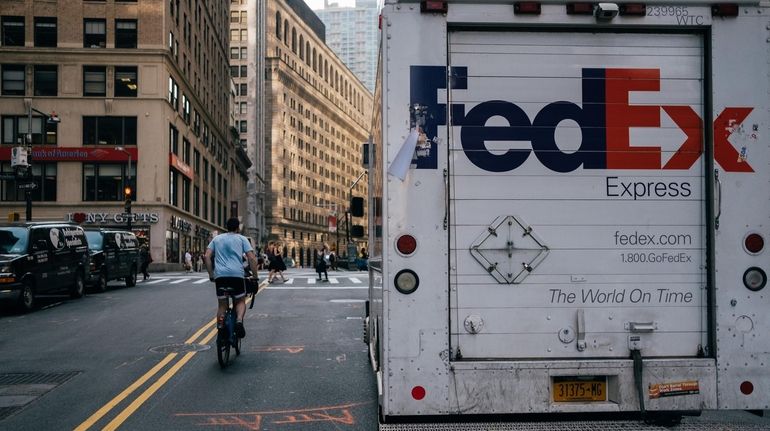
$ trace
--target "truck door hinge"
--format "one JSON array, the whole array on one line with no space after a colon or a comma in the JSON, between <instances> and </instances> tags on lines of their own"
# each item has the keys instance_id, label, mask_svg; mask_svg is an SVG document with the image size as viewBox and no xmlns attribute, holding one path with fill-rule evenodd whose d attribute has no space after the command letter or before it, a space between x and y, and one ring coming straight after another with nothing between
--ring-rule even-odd
<instances>
[{"instance_id":1,"label":"truck door hinge","mask_svg":"<svg viewBox=\"0 0 770 431\"><path fill-rule=\"evenodd\" d=\"M577 350L581 352L586 350L587 345L585 339L585 318L583 309L577 309L577 342L576 346Z\"/></svg>"}]
</instances>

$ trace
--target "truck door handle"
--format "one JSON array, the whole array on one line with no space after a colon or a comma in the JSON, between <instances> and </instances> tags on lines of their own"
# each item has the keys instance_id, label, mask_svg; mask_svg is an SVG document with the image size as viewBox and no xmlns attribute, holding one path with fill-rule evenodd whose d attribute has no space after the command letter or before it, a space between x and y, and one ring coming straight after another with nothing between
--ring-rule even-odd
<instances>
[{"instance_id":1,"label":"truck door handle","mask_svg":"<svg viewBox=\"0 0 770 431\"><path fill-rule=\"evenodd\" d=\"M719 173L718 169L714 169L714 179L716 184L717 206L715 218L715 230L719 230L720 218L721 214L722 190L721 180L719 178Z\"/></svg>"}]
</instances>

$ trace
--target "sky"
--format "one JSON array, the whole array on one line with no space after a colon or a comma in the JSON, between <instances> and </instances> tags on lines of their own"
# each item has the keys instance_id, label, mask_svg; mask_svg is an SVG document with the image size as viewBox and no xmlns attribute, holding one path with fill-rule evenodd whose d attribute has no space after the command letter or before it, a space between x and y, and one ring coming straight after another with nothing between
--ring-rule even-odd
<instances>
[{"instance_id":1,"label":"sky","mask_svg":"<svg viewBox=\"0 0 770 431\"><path fill-rule=\"evenodd\" d=\"M306 4L308 4L310 8L314 10L323 8L324 0L305 0ZM355 5L355 0L329 0L329 4L337 2L340 6L351 6L351 7Z\"/></svg>"}]
</instances>

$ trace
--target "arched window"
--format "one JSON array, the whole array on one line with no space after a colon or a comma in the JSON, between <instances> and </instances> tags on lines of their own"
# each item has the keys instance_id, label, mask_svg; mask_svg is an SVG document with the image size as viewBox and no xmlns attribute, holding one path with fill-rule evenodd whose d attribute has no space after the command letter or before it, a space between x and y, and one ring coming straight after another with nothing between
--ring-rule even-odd
<instances>
[{"instance_id":1,"label":"arched window","mask_svg":"<svg viewBox=\"0 0 770 431\"><path fill-rule=\"evenodd\" d=\"M292 27L291 38L292 38L291 42L291 46L292 52L296 54L297 52L297 37L296 28Z\"/></svg>"},{"instance_id":2,"label":"arched window","mask_svg":"<svg viewBox=\"0 0 770 431\"><path fill-rule=\"evenodd\" d=\"M299 42L299 55L301 60L304 60L305 56L304 38L303 35L300 35Z\"/></svg>"},{"instance_id":3,"label":"arched window","mask_svg":"<svg viewBox=\"0 0 770 431\"><path fill-rule=\"evenodd\" d=\"M288 20L284 20L284 29L283 33L284 43L287 47L289 44L289 39L288 41L289 35L289 27Z\"/></svg>"},{"instance_id":4,"label":"arched window","mask_svg":"<svg viewBox=\"0 0 770 431\"><path fill-rule=\"evenodd\" d=\"M317 57L316 50L317 49L313 48L312 53L312 67L315 73L316 71L317 73Z\"/></svg>"},{"instance_id":5,"label":"arched window","mask_svg":"<svg viewBox=\"0 0 770 431\"><path fill-rule=\"evenodd\" d=\"M310 59L311 54L311 50L309 41L307 42L306 43L306 50L305 48L306 54L306 63L309 67L311 64L311 57Z\"/></svg>"},{"instance_id":6,"label":"arched window","mask_svg":"<svg viewBox=\"0 0 770 431\"><path fill-rule=\"evenodd\" d=\"M328 61L326 60L324 60L324 77L326 82L329 83L329 76Z\"/></svg>"},{"instance_id":7,"label":"arched window","mask_svg":"<svg viewBox=\"0 0 770 431\"><path fill-rule=\"evenodd\" d=\"M276 30L275 28L276 36L280 41L282 37L282 20L280 12L278 12L280 11L276 12L275 24Z\"/></svg>"}]
</instances>

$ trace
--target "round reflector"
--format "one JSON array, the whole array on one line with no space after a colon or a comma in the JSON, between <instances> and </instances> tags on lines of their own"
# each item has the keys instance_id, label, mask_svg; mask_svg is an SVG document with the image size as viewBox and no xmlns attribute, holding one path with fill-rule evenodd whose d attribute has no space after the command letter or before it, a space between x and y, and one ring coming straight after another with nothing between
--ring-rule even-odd
<instances>
[{"instance_id":1,"label":"round reflector","mask_svg":"<svg viewBox=\"0 0 770 431\"><path fill-rule=\"evenodd\" d=\"M415 250L417 245L416 240L413 236L406 234L399 237L396 242L396 247L398 252L404 255L411 255Z\"/></svg>"},{"instance_id":2,"label":"round reflector","mask_svg":"<svg viewBox=\"0 0 770 431\"><path fill-rule=\"evenodd\" d=\"M404 294L411 294L418 288L419 284L419 279L417 275L413 270L405 269L398 272L395 277L395 286L398 291Z\"/></svg>"},{"instance_id":3,"label":"round reflector","mask_svg":"<svg viewBox=\"0 0 770 431\"><path fill-rule=\"evenodd\" d=\"M740 387L740 391L745 395L749 395L753 393L754 387L752 383L748 381L745 381L741 383Z\"/></svg>"},{"instance_id":4,"label":"round reflector","mask_svg":"<svg viewBox=\"0 0 770 431\"><path fill-rule=\"evenodd\" d=\"M412 397L416 400L421 400L425 397L426 393L426 390L421 386L415 386L414 388L413 386L411 393Z\"/></svg>"},{"instance_id":5,"label":"round reflector","mask_svg":"<svg viewBox=\"0 0 770 431\"><path fill-rule=\"evenodd\" d=\"M744 244L746 251L752 254L756 254L760 253L763 249L764 245L764 239L760 234L756 233L751 233L744 238Z\"/></svg>"},{"instance_id":6,"label":"round reflector","mask_svg":"<svg viewBox=\"0 0 770 431\"><path fill-rule=\"evenodd\" d=\"M743 278L743 282L746 287L750 290L754 291L758 291L764 288L767 282L767 277L765 272L761 268L755 267L751 267L744 272Z\"/></svg>"}]
</instances>

